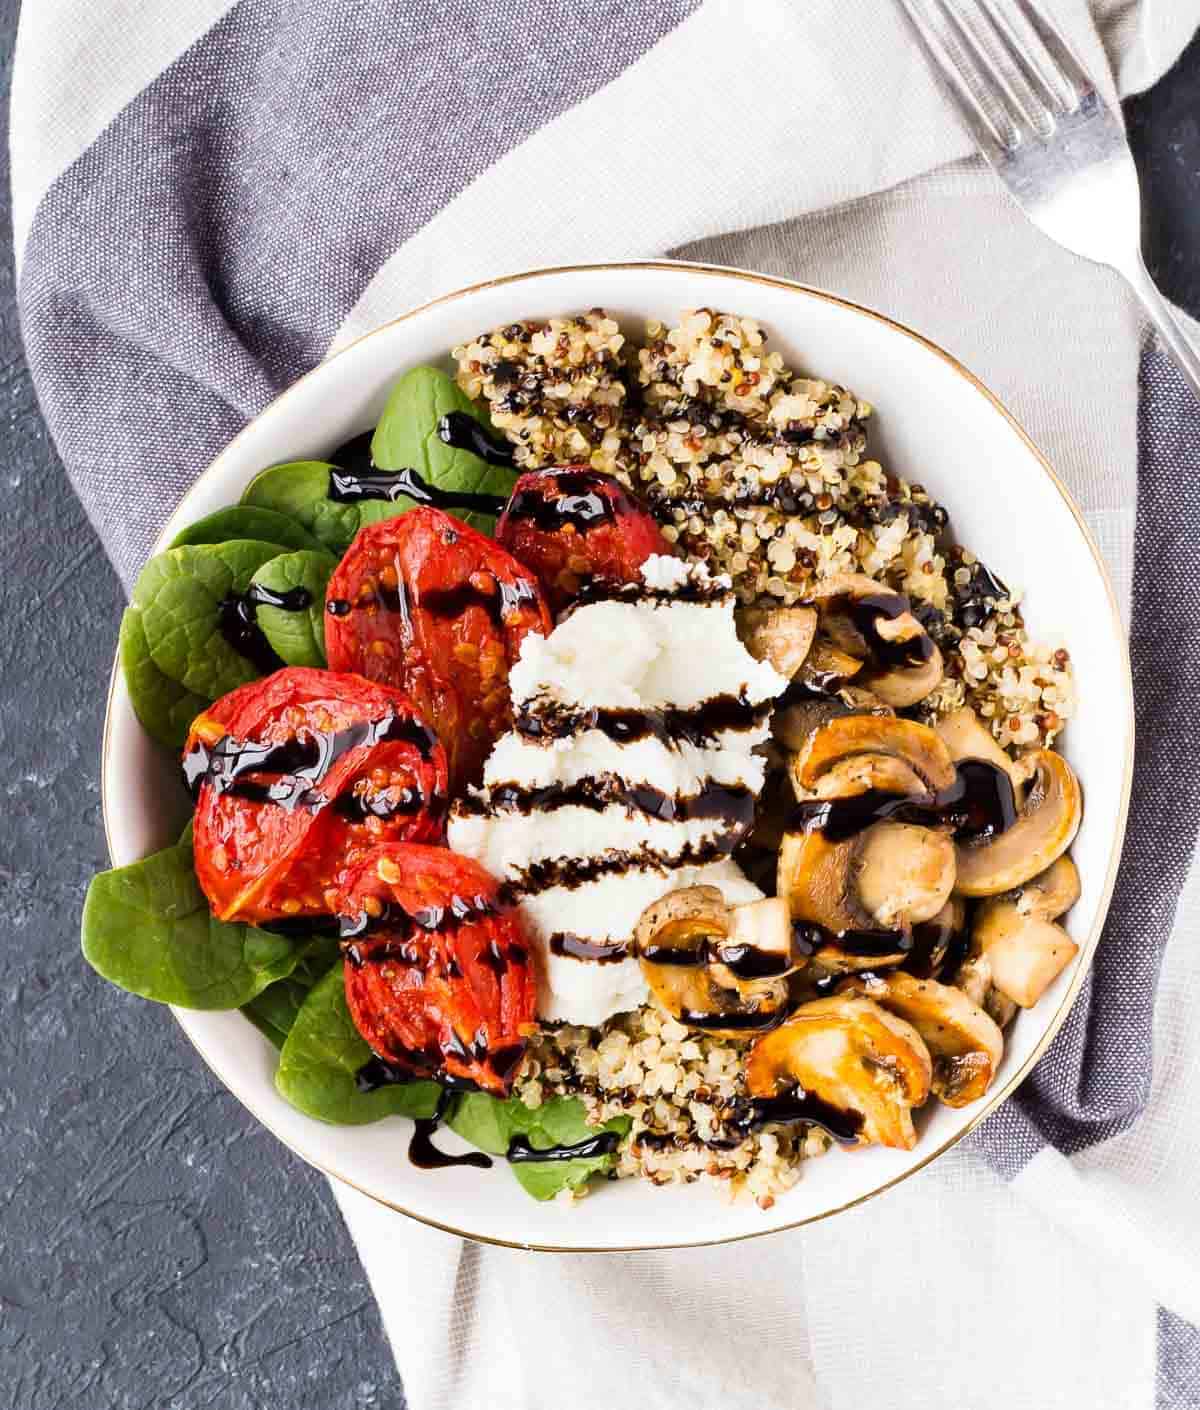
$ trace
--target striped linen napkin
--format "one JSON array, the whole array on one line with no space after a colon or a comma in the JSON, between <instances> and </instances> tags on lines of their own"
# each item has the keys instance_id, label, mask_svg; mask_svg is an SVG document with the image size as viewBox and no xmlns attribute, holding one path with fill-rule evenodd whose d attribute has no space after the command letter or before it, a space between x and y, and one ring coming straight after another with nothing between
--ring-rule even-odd
<instances>
[{"instance_id":1,"label":"striped linen napkin","mask_svg":"<svg viewBox=\"0 0 1200 1410\"><path fill-rule=\"evenodd\" d=\"M599 1407L634 1387L641 1406L755 1406L1186 1407L1200 1404L1200 1230L1192 1192L1199 1156L1200 870L1195 866L1200 672L1200 496L1188 464L1200 417L1171 366L1144 344L1136 309L1115 275L1067 255L1026 225L977 163L889 0L708 0L411 3L384 7L297 0L37 0L23 12L13 88L12 164L22 324L42 408L73 482L127 585L176 499L225 442L294 378L353 337L438 292L516 267L670 252L795 276L876 305L948 345L1000 393L1066 478L1106 554L1130 625L1140 732L1127 854L1093 973L1063 1030L1020 1094L963 1145L888 1195L828 1222L751 1246L670 1254L548 1259L466 1245L337 1191L377 1295L412 1406ZM1091 66L1124 94L1151 83L1178 55L1196 21L1176 0L1059 0L1056 9Z\"/></svg>"}]
</instances>

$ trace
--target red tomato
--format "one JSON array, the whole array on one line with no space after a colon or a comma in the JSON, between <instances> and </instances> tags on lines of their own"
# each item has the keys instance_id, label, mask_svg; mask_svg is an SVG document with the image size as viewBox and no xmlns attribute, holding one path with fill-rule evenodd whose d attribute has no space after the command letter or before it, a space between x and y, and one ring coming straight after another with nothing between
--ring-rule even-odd
<instances>
[{"instance_id":1,"label":"red tomato","mask_svg":"<svg viewBox=\"0 0 1200 1410\"><path fill-rule=\"evenodd\" d=\"M537 980L530 953L513 914L500 901L498 883L477 862L440 848L390 842L371 851L348 880L345 910L357 927L346 946L345 980L347 1003L356 1027L376 1054L406 1074L466 1079L487 1090L507 1095L535 1024Z\"/></svg>"},{"instance_id":2,"label":"red tomato","mask_svg":"<svg viewBox=\"0 0 1200 1410\"><path fill-rule=\"evenodd\" d=\"M640 567L651 554L673 552L654 518L617 479L584 466L566 466L521 475L497 524L496 539L520 562L537 574L552 610L557 614L591 582L620 584L640 581Z\"/></svg>"},{"instance_id":3,"label":"red tomato","mask_svg":"<svg viewBox=\"0 0 1200 1410\"><path fill-rule=\"evenodd\" d=\"M444 827L448 780L444 750L403 693L354 676L307 668L287 668L224 696L193 722L184 757L185 774L198 790L194 827L194 870L218 918L256 923L338 913L345 872L371 847L387 839L438 840Z\"/></svg>"},{"instance_id":4,"label":"red tomato","mask_svg":"<svg viewBox=\"0 0 1200 1410\"><path fill-rule=\"evenodd\" d=\"M326 648L331 669L353 671L404 690L437 732L448 754L452 789L479 781L490 746L511 724L508 674L527 632L548 634L553 624L536 580L491 540L439 510L424 507L361 529L329 581L327 591Z\"/></svg>"}]
</instances>

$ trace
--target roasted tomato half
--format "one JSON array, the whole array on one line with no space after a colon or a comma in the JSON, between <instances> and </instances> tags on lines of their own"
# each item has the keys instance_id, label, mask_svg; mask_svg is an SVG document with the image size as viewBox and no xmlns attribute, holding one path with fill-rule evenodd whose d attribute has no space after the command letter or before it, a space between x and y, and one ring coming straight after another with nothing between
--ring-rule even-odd
<instances>
[{"instance_id":1,"label":"roasted tomato half","mask_svg":"<svg viewBox=\"0 0 1200 1410\"><path fill-rule=\"evenodd\" d=\"M494 542L439 510L421 507L402 516L362 528L329 581L327 591L326 647L331 668L353 671L404 690L437 731L447 751L453 791L481 778L483 763L492 744L511 724L508 672L527 633L549 633L552 622L536 578Z\"/></svg>"},{"instance_id":2,"label":"roasted tomato half","mask_svg":"<svg viewBox=\"0 0 1200 1410\"><path fill-rule=\"evenodd\" d=\"M338 913L346 873L369 848L386 839L437 841L443 834L449 776L444 750L404 693L355 676L308 668L289 668L230 693L193 721L184 756L184 772L197 795L194 829L195 870L201 886L219 918L257 923Z\"/></svg>"},{"instance_id":3,"label":"roasted tomato half","mask_svg":"<svg viewBox=\"0 0 1200 1410\"><path fill-rule=\"evenodd\" d=\"M535 1023L537 976L514 914L500 902L498 883L478 863L441 848L390 843L371 850L349 880L343 922L346 996L349 1010L360 1033L377 1055L406 1074L467 1079L485 1090L508 1093Z\"/></svg>"},{"instance_id":4,"label":"roasted tomato half","mask_svg":"<svg viewBox=\"0 0 1200 1410\"><path fill-rule=\"evenodd\" d=\"M639 581L639 568L651 554L672 552L655 519L617 479L584 466L566 466L521 475L497 524L496 538L517 560L538 575L552 611L557 614L591 582L621 584Z\"/></svg>"}]
</instances>

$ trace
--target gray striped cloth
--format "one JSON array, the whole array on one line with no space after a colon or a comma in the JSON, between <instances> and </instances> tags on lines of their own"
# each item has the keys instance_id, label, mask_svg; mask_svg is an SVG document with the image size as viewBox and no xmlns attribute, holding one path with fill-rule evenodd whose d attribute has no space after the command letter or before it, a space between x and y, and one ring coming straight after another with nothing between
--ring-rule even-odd
<instances>
[{"instance_id":1,"label":"gray striped cloth","mask_svg":"<svg viewBox=\"0 0 1200 1410\"><path fill-rule=\"evenodd\" d=\"M1185 1003L1200 987L1200 967L1181 953L1198 928L1193 861L1200 808L1200 613L1200 491L1191 469L1200 416L1172 366L1139 344L1136 317L1112 278L1049 247L1019 221L975 164L897 19L876 0L694 4L694 0L549 0L501 5L489 0L362 5L312 0L194 0L186 15L135 0L43 0L24 17L13 92L13 174L23 331L41 405L70 477L127 586L173 504L217 451L279 392L343 341L428 296L510 267L668 252L779 271L874 303L946 341L1002 393L1062 469L1106 551L1128 608L1138 715L1137 771L1126 854L1095 966L1066 1024L1024 1088L956 1156L959 1180L978 1179L980 1220L1002 1242L1015 1190L1036 1210L1066 1267L1073 1239L1114 1243L1114 1282L1136 1267L1129 1317L1153 1339L1157 1355L1108 1361L1091 1405L1200 1406L1200 1239L1185 1166L1200 1155L1200 1124L1183 1111L1184 1080L1200 1072ZM370 1255L348 1209L415 1407L472 1403L462 1364L500 1354L479 1326L459 1330L449 1352L430 1352L443 1309L431 1304L428 1325L396 1330L408 1291ZM1189 35L1176 6L1101 3L1090 21L1080 0L1062 15L1095 65L1109 63L1123 93L1160 74ZM812 1404L861 1404L861 1388L822 1312L841 1295L814 1248L806 1251L808 1333L789 1347L799 1375L812 1375ZM1069 1394L1022 1400L1022 1371L999 1360L970 1404L1074 1404ZM484 1294L489 1272L474 1253L461 1292ZM938 1403L911 1378L890 1405ZM745 1372L746 1404L781 1404ZM1049 350L1078 349L1065 384ZM997 1286L989 1325L1003 1329L1005 1292ZM897 1311L896 1364L913 1348ZM511 1403L552 1403L550 1382ZM918 250L931 224L940 232L935 258ZM646 1372L645 1405L660 1404L653 1368ZM610 1394L601 1367L592 1379L597 1406ZM1155 995L1165 953L1170 975L1156 1014ZM881 1342L871 1371L891 1364ZM1051 1352L1028 1345L1031 1366Z\"/></svg>"}]
</instances>

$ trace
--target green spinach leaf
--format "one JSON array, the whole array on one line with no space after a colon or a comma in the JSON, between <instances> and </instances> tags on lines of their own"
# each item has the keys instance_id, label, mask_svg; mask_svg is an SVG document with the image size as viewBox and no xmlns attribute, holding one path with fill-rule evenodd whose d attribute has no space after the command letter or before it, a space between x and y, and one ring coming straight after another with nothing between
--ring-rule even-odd
<instances>
[{"instance_id":1,"label":"green spinach leaf","mask_svg":"<svg viewBox=\"0 0 1200 1410\"><path fill-rule=\"evenodd\" d=\"M336 467L321 461L298 461L272 467L257 475L244 492L242 505L268 508L291 517L303 525L323 547L341 556L362 526L400 515L412 506L409 500L394 504L384 501L337 502L329 498L330 474Z\"/></svg>"},{"instance_id":2,"label":"green spinach leaf","mask_svg":"<svg viewBox=\"0 0 1200 1410\"><path fill-rule=\"evenodd\" d=\"M190 831L182 842L128 866L100 873L90 884L82 913L82 945L84 956L97 972L121 988L155 1001L208 1011L242 1006L268 986L292 972L303 952L303 944L247 925L217 921L195 878Z\"/></svg>"},{"instance_id":3,"label":"green spinach leaf","mask_svg":"<svg viewBox=\"0 0 1200 1410\"><path fill-rule=\"evenodd\" d=\"M472 453L446 445L436 431L441 418L452 412L463 412L475 418L484 428L491 429L486 412L474 404L448 374L429 366L419 366L404 374L393 387L372 441L372 460L381 469L413 468L432 486L451 491L508 495L515 480L512 470L491 465ZM495 516L467 511L450 511L483 533L490 533L494 527Z\"/></svg>"},{"instance_id":4,"label":"green spinach leaf","mask_svg":"<svg viewBox=\"0 0 1200 1410\"><path fill-rule=\"evenodd\" d=\"M219 544L187 545L159 554L147 563L134 586L132 602L141 611L146 643L155 666L163 674L208 702L260 676L257 667L226 641L219 630L220 602L232 594L244 592L257 568L285 550L279 545L253 540L232 540Z\"/></svg>"},{"instance_id":5,"label":"green spinach leaf","mask_svg":"<svg viewBox=\"0 0 1200 1410\"><path fill-rule=\"evenodd\" d=\"M314 985L301 1006L283 1045L276 1077L276 1088L291 1105L308 1115L333 1124L353 1125L370 1123L390 1115L432 1116L441 1090L432 1082L422 1081L386 1086L365 1094L356 1090L355 1073L371 1057L370 1050L352 1022L345 999L342 965L335 965Z\"/></svg>"},{"instance_id":6,"label":"green spinach leaf","mask_svg":"<svg viewBox=\"0 0 1200 1410\"><path fill-rule=\"evenodd\" d=\"M311 599L309 607L297 611L261 604L256 608L256 619L272 648L287 665L323 667L326 662L324 631L326 585L337 564L336 557L322 550L304 550L275 556L255 571L251 582L280 594L299 587L307 590Z\"/></svg>"},{"instance_id":7,"label":"green spinach leaf","mask_svg":"<svg viewBox=\"0 0 1200 1410\"><path fill-rule=\"evenodd\" d=\"M195 694L160 671L152 659L146 639L141 610L131 605L123 614L119 635L119 655L122 669L134 711L142 725L155 740L170 749L179 749L184 744L190 723L209 703L209 698Z\"/></svg>"},{"instance_id":8,"label":"green spinach leaf","mask_svg":"<svg viewBox=\"0 0 1200 1410\"><path fill-rule=\"evenodd\" d=\"M314 984L339 961L339 947L336 937L314 937L306 945L301 957L292 973L270 985L242 1007L242 1013L280 1049L303 1004Z\"/></svg>"},{"instance_id":9,"label":"green spinach leaf","mask_svg":"<svg viewBox=\"0 0 1200 1410\"><path fill-rule=\"evenodd\" d=\"M319 549L322 545L299 521L289 515L270 509L240 504L221 509L195 522L180 532L169 547L174 548L186 545L222 543L234 539L266 541L291 550Z\"/></svg>"},{"instance_id":10,"label":"green spinach leaf","mask_svg":"<svg viewBox=\"0 0 1200 1410\"><path fill-rule=\"evenodd\" d=\"M624 1137L630 1129L630 1118L618 1117L599 1128L586 1125L584 1104L574 1097L552 1097L536 1108L529 1108L516 1096L503 1100L482 1092L462 1094L454 1103L446 1123L467 1141L496 1156L506 1156L512 1136L525 1135L534 1147L546 1148L558 1145L574 1145L597 1134L598 1130L614 1131ZM578 1187L597 1174L610 1169L615 1157L610 1154L596 1157L547 1162L524 1162L512 1165L514 1175L525 1190L538 1200L548 1200L563 1189Z\"/></svg>"}]
</instances>

